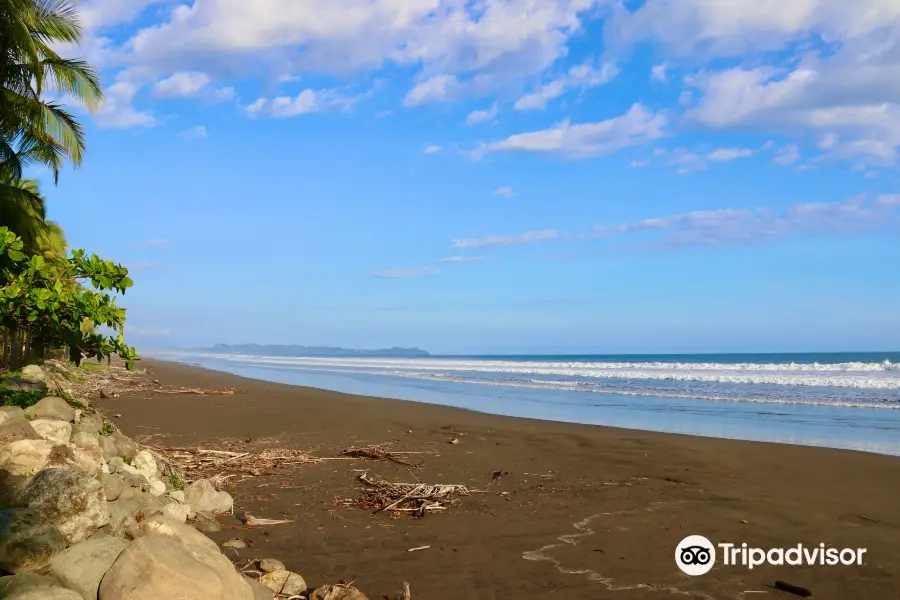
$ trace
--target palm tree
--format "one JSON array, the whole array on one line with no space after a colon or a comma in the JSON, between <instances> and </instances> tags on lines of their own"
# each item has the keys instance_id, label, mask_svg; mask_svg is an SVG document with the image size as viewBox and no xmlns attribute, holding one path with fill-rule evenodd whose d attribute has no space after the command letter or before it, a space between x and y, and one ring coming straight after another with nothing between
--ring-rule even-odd
<instances>
[{"instance_id":1,"label":"palm tree","mask_svg":"<svg viewBox=\"0 0 900 600\"><path fill-rule=\"evenodd\" d=\"M60 102L48 99L47 93L75 99L92 111L101 105L103 93L100 83L92 68L85 61L63 58L50 47L56 43L78 43L83 35L75 8L68 0L0 0L0 198L32 207L38 202L29 186L19 184L25 168L32 165L43 165L50 169L56 181L65 161L69 160L75 166L80 166L85 148L83 128L71 113L65 110Z\"/></svg>"},{"instance_id":2,"label":"palm tree","mask_svg":"<svg viewBox=\"0 0 900 600\"><path fill-rule=\"evenodd\" d=\"M68 246L62 228L54 222L46 219L46 201L39 188L38 181L20 178L13 185L25 194L21 197L0 195L0 226L5 226L21 237L28 254L42 254L46 259L65 255Z\"/></svg>"}]
</instances>

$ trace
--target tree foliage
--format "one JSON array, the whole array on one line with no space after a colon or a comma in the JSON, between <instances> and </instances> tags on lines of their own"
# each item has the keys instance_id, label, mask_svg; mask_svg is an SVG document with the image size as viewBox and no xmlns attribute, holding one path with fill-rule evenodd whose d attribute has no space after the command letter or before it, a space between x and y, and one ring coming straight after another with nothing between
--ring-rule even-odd
<instances>
[{"instance_id":1,"label":"tree foliage","mask_svg":"<svg viewBox=\"0 0 900 600\"><path fill-rule=\"evenodd\" d=\"M71 359L78 365L84 356L101 360L116 354L125 360L128 368L132 368L137 357L134 349L124 343L125 309L116 305L114 296L105 292L124 293L133 284L125 267L102 259L93 253L89 256L82 250L75 250L67 257L56 257L49 260L39 254L27 257L22 239L5 227L0 227L0 326L15 329L29 330L42 344L67 348ZM104 329L111 330L114 335L103 334ZM87 282L93 289L78 283Z\"/></svg>"}]
</instances>

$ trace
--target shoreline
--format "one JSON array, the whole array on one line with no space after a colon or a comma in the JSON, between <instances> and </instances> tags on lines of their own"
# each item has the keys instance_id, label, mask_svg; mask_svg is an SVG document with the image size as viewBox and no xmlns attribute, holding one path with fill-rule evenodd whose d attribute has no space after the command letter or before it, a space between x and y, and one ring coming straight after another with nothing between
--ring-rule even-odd
<instances>
[{"instance_id":1,"label":"shoreline","mask_svg":"<svg viewBox=\"0 0 900 600\"><path fill-rule=\"evenodd\" d=\"M334 458L349 446L393 442L393 450L416 453L424 463L420 468L361 460L336 460L238 481L233 492L238 507L258 516L293 520L254 537L255 547L241 552L243 557L277 556L311 582L353 580L372 597L395 592L401 581L410 581L413 597L493 599L562 592L566 598L595 598L615 589L620 598L645 598L650 585L658 597L737 598L747 589L774 594L770 586L778 579L811 589L817 598L893 598L900 594L900 528L893 499L900 493L900 459L866 452L712 438L497 416L438 405L351 395L255 380L183 364L145 359L148 377L170 385L214 389L239 388L234 396L173 396L138 390L96 402L127 434L176 447L220 443L227 438L251 445L263 442ZM826 544L868 548L864 566L840 568L820 566L739 568L718 566L708 576L689 578L677 569L672 558L676 544L688 534L767 548ZM360 498L359 469L389 481L461 484L478 491L446 511L417 520L372 514L344 501ZM220 542L234 535L226 530Z\"/></svg>"}]
</instances>

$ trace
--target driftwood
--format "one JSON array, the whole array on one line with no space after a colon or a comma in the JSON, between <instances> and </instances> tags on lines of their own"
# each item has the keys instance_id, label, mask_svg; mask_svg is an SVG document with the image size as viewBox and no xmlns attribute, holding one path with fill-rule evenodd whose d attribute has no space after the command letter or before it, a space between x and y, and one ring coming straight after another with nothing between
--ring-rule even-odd
<instances>
[{"instance_id":1,"label":"driftwood","mask_svg":"<svg viewBox=\"0 0 900 600\"><path fill-rule=\"evenodd\" d=\"M782 581L776 581L774 587L777 589L788 592L795 595L803 597L812 597L812 592L805 588L798 586Z\"/></svg>"},{"instance_id":2,"label":"driftwood","mask_svg":"<svg viewBox=\"0 0 900 600\"><path fill-rule=\"evenodd\" d=\"M453 484L395 483L382 480L375 480L369 477L367 473L363 473L358 476L358 480L365 484L370 488L356 504L361 508L372 510L376 513L385 511L410 513L414 516L422 517L428 511L446 510L456 496L469 496L469 490L463 485Z\"/></svg>"},{"instance_id":3,"label":"driftwood","mask_svg":"<svg viewBox=\"0 0 900 600\"><path fill-rule=\"evenodd\" d=\"M412 463L403 458L403 455L416 454L415 452L394 452L389 449L390 444L374 444L361 447L352 446L341 452L342 456L372 460L377 461L388 461L393 462L407 466L416 467L421 466L421 463L418 464Z\"/></svg>"}]
</instances>

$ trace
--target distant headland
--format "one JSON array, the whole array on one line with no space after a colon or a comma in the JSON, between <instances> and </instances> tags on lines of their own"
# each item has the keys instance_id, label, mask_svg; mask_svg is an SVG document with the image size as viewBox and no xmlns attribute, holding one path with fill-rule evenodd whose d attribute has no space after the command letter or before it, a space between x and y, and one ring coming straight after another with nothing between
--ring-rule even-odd
<instances>
[{"instance_id":1,"label":"distant headland","mask_svg":"<svg viewBox=\"0 0 900 600\"><path fill-rule=\"evenodd\" d=\"M203 348L204 351L220 354L240 354L268 356L317 357L387 357L410 358L423 358L432 356L428 352L417 348L395 348L370 350L360 349L348 349L337 347L290 345L227 344L218 344L210 348Z\"/></svg>"}]
</instances>

